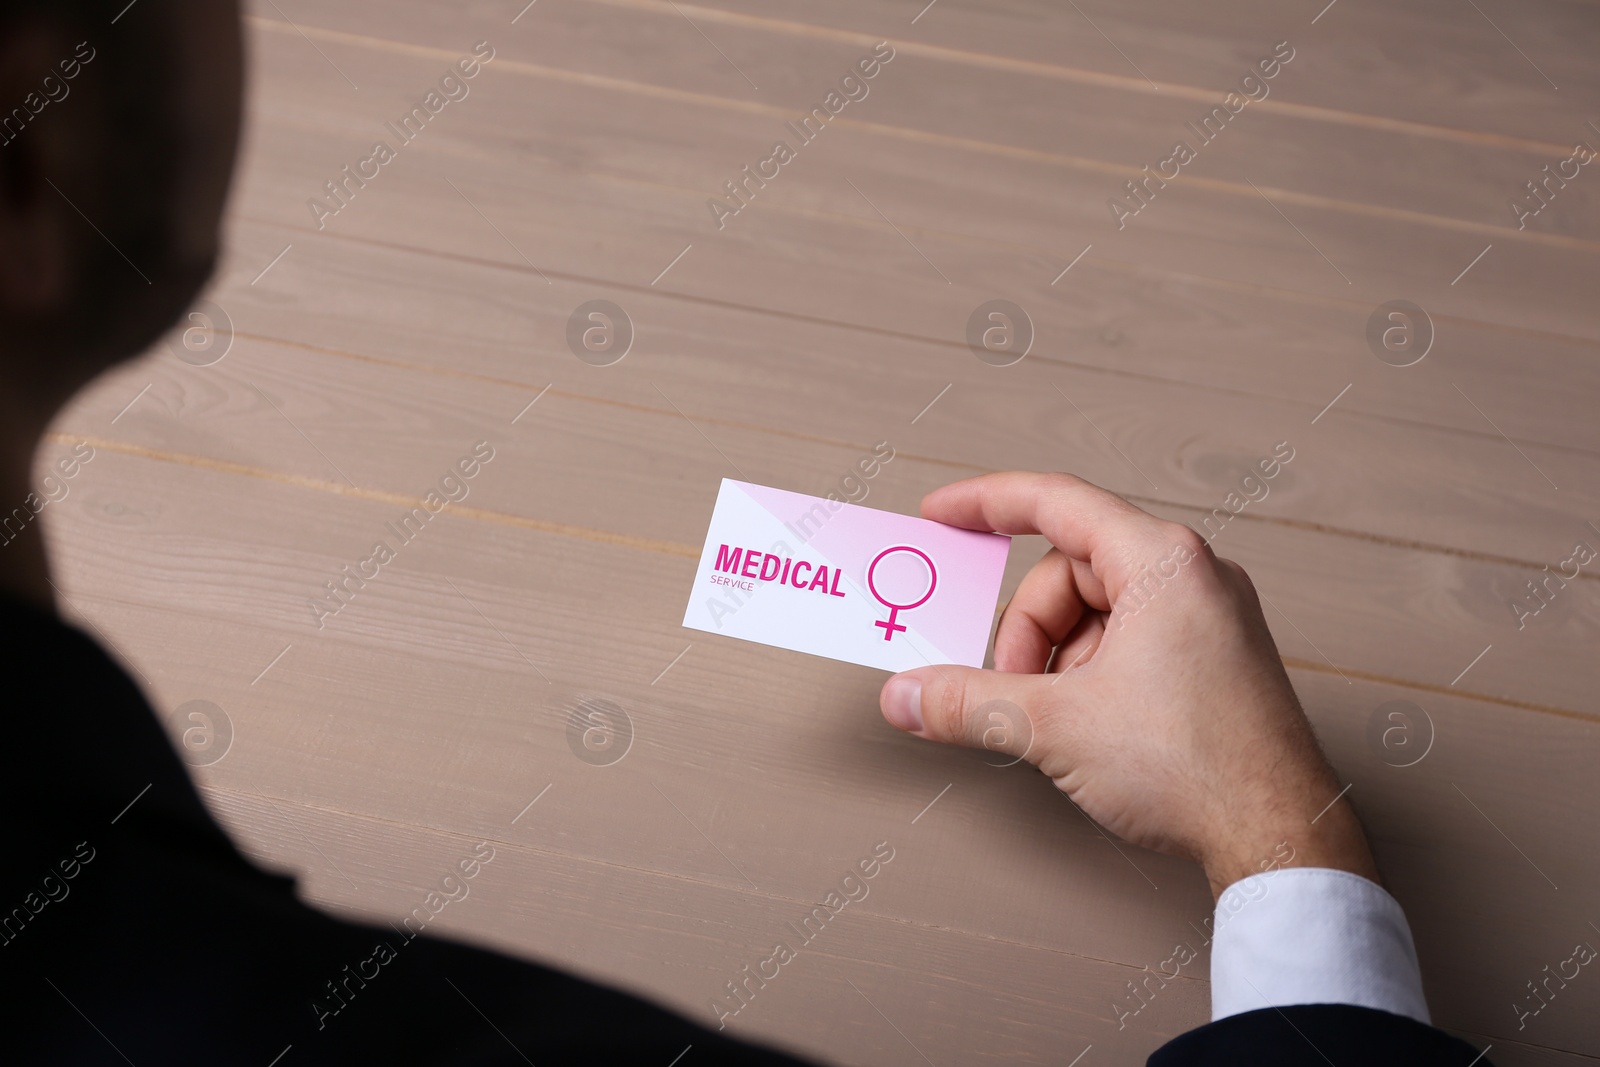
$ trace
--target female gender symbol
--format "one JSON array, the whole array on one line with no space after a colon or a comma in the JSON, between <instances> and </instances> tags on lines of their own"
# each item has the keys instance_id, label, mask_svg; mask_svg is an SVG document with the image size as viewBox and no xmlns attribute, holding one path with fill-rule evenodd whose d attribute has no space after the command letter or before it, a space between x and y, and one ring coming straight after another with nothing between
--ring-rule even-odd
<instances>
[{"instance_id":1,"label":"female gender symbol","mask_svg":"<svg viewBox=\"0 0 1600 1067\"><path fill-rule=\"evenodd\" d=\"M937 571L931 558L921 550L909 545L902 545L888 548L879 553L868 566L867 582L873 597L890 610L888 621L875 621L874 625L885 629L884 641L891 640L896 631L905 632L908 628L895 622L899 612L916 608L927 602L934 592L937 582ZM919 557L928 567L930 582L927 592L919 599L910 604L895 604L886 600L875 588L873 573L878 563L891 554L899 552L910 552Z\"/></svg>"}]
</instances>

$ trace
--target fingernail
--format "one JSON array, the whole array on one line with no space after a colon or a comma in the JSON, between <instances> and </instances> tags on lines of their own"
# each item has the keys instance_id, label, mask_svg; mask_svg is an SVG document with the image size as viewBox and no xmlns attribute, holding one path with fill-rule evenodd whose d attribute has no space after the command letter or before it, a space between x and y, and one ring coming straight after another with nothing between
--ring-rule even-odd
<instances>
[{"instance_id":1,"label":"fingernail","mask_svg":"<svg viewBox=\"0 0 1600 1067\"><path fill-rule=\"evenodd\" d=\"M919 733L924 728L921 706L922 683L916 677L894 677L887 683L883 703L885 717L892 725L906 732Z\"/></svg>"}]
</instances>

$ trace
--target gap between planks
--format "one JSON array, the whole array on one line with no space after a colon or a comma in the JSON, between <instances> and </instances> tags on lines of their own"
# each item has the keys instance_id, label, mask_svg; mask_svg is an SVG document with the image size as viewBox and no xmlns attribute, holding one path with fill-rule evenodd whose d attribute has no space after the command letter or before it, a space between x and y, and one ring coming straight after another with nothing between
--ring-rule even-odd
<instances>
[{"instance_id":1,"label":"gap between planks","mask_svg":"<svg viewBox=\"0 0 1600 1067\"><path fill-rule=\"evenodd\" d=\"M710 21L786 35L836 41L867 48L886 38L896 50L936 60L1137 93L1215 103L1223 91L1134 77L902 39L741 13L675 1L674 5ZM1259 101L1263 110L1296 118L1519 151L1541 156L1571 152L1568 145L1488 132L1395 118L1270 99ZM665 15L669 7L667 0L594 0L612 6L652 11Z\"/></svg>"},{"instance_id":2,"label":"gap between planks","mask_svg":"<svg viewBox=\"0 0 1600 1067\"><path fill-rule=\"evenodd\" d=\"M546 273L565 281L657 296L669 300L758 316L768 316L801 323L965 351L963 342L783 310L599 279L552 269ZM1075 361L1041 354L1033 357L1038 363L1140 382L1189 388L1248 399L1310 405L1290 397ZM239 332L236 336L421 372L526 388L527 383L431 365L406 362L269 335ZM367 238L338 235L337 240L525 274L528 268L492 259ZM1346 413L1406 427L1417 427L1489 441L1504 440L1504 434L1353 409L1346 405ZM1434 315L1433 321L1534 336L1560 343L1600 348L1600 341L1443 315ZM1599 450L1523 437L1524 442L1546 450L1563 452L1584 458L1600 457ZM1165 278L1182 283L1248 293L1256 292L1254 287L1226 284L1211 285L1209 279L1172 273ZM1308 298L1301 302L1365 312L1367 306L1351 302ZM1164 276L1128 263L1127 274ZM257 225L282 225L239 215L237 220ZM598 398L558 391L558 395L612 403ZM731 426L745 425L708 416L704 421ZM657 411L649 406L622 404L643 411ZM795 433L797 439L834 442ZM1287 291L1262 290L1295 297Z\"/></svg>"},{"instance_id":3,"label":"gap between planks","mask_svg":"<svg viewBox=\"0 0 1600 1067\"><path fill-rule=\"evenodd\" d=\"M54 431L45 439L68 446L84 440L95 446L172 463L216 469L345 495L410 505L421 503L416 498L383 490L359 488L192 454L172 452L103 437ZM1542 562L1289 517L1241 513L1239 517L1255 522L1412 551L1536 571L1546 567ZM525 390L533 389L529 383L447 368L433 368L310 344L242 333L238 336L363 362ZM847 450L860 450L858 443L698 413L693 417L704 424ZM667 418L682 417L681 412L640 403L548 387L541 390L562 398ZM998 468L912 452L901 452L906 458L975 476L999 472ZM698 557L698 551L684 545L595 530L593 539L627 539L654 551ZM1136 492L1118 493L1133 502L1203 514L1210 508ZM559 534L570 530L580 537L587 528L506 514L504 520ZM1494 439L1490 435L1420 424L1432 429ZM1600 574L1581 572L1574 580L1600 581ZM484 510L485 518L502 514ZM480 509L461 508L463 515ZM1586 450L1568 449L1589 456Z\"/></svg>"},{"instance_id":4,"label":"gap between planks","mask_svg":"<svg viewBox=\"0 0 1600 1067\"><path fill-rule=\"evenodd\" d=\"M69 445L85 440L96 448L144 459L203 469L228 475L257 478L296 488L385 503L422 506L419 498L384 490L364 489L224 460L166 451L92 436L51 432L46 439ZM699 558L700 550L691 545L658 540L478 508L457 505L452 511L463 519L504 524L582 540L691 559ZM1463 689L1439 687L1429 683L1352 668L1350 672L1366 681L1419 691L1436 692L1496 705L1599 724L1600 716L1552 705L1546 705ZM1310 661L1280 656L1286 667L1329 674L1327 666ZM1315 525L1263 518L1259 520L1315 529ZM1205 510L1189 505L1161 502L1170 507L1197 512Z\"/></svg>"},{"instance_id":5,"label":"gap between planks","mask_svg":"<svg viewBox=\"0 0 1600 1067\"><path fill-rule=\"evenodd\" d=\"M685 884L700 888L752 896L776 903L789 904L802 909L814 902L768 890L747 888L743 882L706 880L686 873L643 867L585 854L561 851L493 836L389 819L368 813L350 811L265 794L197 783L197 788L212 811L211 797L237 805L257 801L263 802L270 808L290 807L343 820L352 820L389 827L407 833L422 833L468 841L488 841L508 851L547 857L569 863L576 862ZM868 910L867 917L928 933L949 934L1093 963L1138 969L1131 963L942 924L934 924ZM340 907L355 907L345 901L335 901ZM380 880L401 885L397 878ZM1204 983L1208 980L1184 976L1193 981ZM253 827L257 832L263 827L257 822Z\"/></svg>"},{"instance_id":6,"label":"gap between planks","mask_svg":"<svg viewBox=\"0 0 1600 1067\"><path fill-rule=\"evenodd\" d=\"M1350 311L1364 316L1372 310L1369 302L1176 271L1100 255L1085 263L1084 269L1186 285L1298 305ZM622 291L664 296L722 308L958 347L962 344L898 331L656 288L627 281L615 281L552 269L546 272L565 281L609 286ZM281 229L306 237L318 237L521 273L532 273L526 266L502 260L357 235L324 231L228 210L227 220ZM1463 316L1429 312L1435 322L1600 350L1600 338ZM1056 250L976 235L908 224L905 229L922 237L1049 261L1059 258ZM887 233L895 232L876 219L772 203L767 212L789 215L808 222L829 222ZM703 198L702 191L588 170L582 177L600 183L647 189L697 201Z\"/></svg>"},{"instance_id":7,"label":"gap between planks","mask_svg":"<svg viewBox=\"0 0 1600 1067\"><path fill-rule=\"evenodd\" d=\"M678 17L677 7L710 21L794 37L804 37L868 47L886 39L899 52L951 63L1136 93L1215 103L1225 91L1170 82L1151 83L1146 79L890 37L687 4L670 4L663 0L597 0L602 3ZM1270 99L1255 102L1259 110L1301 119L1522 152L1538 156L1569 153L1570 145L1508 135ZM305 27L311 36L377 49L445 59L456 58L448 50L317 27ZM294 29L288 23L248 14L245 21L258 28L286 34Z\"/></svg>"},{"instance_id":8,"label":"gap between planks","mask_svg":"<svg viewBox=\"0 0 1600 1067\"><path fill-rule=\"evenodd\" d=\"M1450 231L1490 236L1500 240L1600 253L1600 241L1535 230L1516 228L1269 187L1274 202ZM965 150L981 154L1127 178L1142 177L1139 168L1094 159L837 116L831 124L889 138ZM794 119L794 109L745 101L502 58L495 69L529 76L679 103L761 115L781 120ZM367 49L450 59L456 56L447 50L308 26L300 28L308 35ZM1254 200L1261 194L1246 184L1195 175L1185 179L1188 187ZM256 16L246 16L249 22L261 29L287 33L295 27Z\"/></svg>"},{"instance_id":9,"label":"gap between planks","mask_svg":"<svg viewBox=\"0 0 1600 1067\"><path fill-rule=\"evenodd\" d=\"M1243 513L1239 516L1255 522L1419 552L1448 556L1486 564L1540 570L1546 565L1536 561L1288 517ZM59 431L46 435L49 441L70 445L82 440L117 451L192 466L239 467L239 472L268 479L299 483L344 495L383 494L384 490L362 490L303 476L287 474L184 453L169 452L93 435L76 435ZM531 391L530 383L448 368L438 368L266 336L240 333L236 335L287 347L399 369ZM700 423L843 450L860 450L859 443L699 413L693 418ZM679 417L684 413L650 405L545 386L541 391L566 399L668 418ZM974 476L999 472L997 468L913 452L899 452L910 459ZM1118 493L1135 503L1202 513L1211 510L1202 506L1136 492ZM1490 435L1417 423L1430 429L1498 440ZM418 503L414 498L390 493L385 502ZM1600 574L1579 573L1576 580L1600 581ZM672 546L667 554L682 554L673 542L658 543ZM1588 451L1543 444L1586 455ZM1387 416L1366 416L1391 422Z\"/></svg>"}]
</instances>

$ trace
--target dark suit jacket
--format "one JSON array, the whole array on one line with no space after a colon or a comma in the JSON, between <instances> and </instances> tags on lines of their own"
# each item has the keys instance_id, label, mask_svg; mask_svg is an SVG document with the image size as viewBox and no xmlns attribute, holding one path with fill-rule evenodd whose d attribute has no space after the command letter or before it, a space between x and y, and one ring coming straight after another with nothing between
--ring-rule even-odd
<instances>
[{"instance_id":1,"label":"dark suit jacket","mask_svg":"<svg viewBox=\"0 0 1600 1067\"><path fill-rule=\"evenodd\" d=\"M1341 1005L1301 1005L1257 1010L1208 1024L1169 1042L1148 1059L1147 1067L1312 1067L1324 1064L1347 1067L1493 1067L1490 1061L1465 1042L1408 1018L1373 1009Z\"/></svg>"}]
</instances>

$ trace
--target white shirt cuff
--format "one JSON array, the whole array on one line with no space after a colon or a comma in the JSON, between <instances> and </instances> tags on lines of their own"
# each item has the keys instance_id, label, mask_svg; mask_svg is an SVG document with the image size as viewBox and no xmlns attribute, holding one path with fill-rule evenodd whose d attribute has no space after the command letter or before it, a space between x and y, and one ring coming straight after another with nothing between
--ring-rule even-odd
<instances>
[{"instance_id":1,"label":"white shirt cuff","mask_svg":"<svg viewBox=\"0 0 1600 1067\"><path fill-rule=\"evenodd\" d=\"M1217 902L1211 963L1212 1020L1263 1008L1305 1004L1344 1004L1378 1009L1430 1024L1417 957L1408 924L1399 903L1373 881L1345 871L1316 868L1283 868L1245 878L1228 888Z\"/></svg>"}]
</instances>

